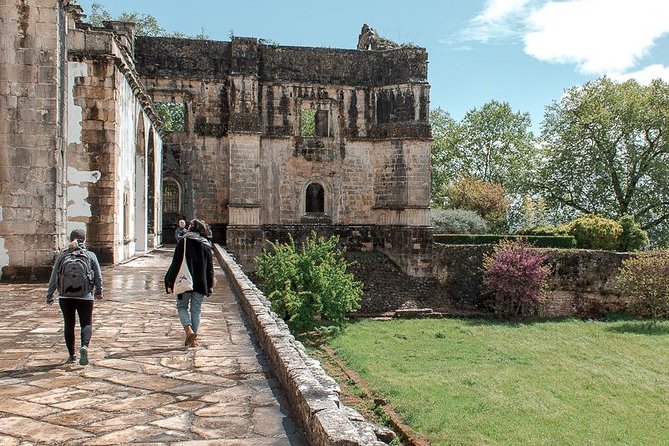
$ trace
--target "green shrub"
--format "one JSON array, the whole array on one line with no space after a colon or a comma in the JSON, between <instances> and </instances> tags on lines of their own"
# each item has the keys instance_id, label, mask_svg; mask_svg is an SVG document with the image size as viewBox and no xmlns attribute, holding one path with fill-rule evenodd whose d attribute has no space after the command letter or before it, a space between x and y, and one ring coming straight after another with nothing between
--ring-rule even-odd
<instances>
[{"instance_id":1,"label":"green shrub","mask_svg":"<svg viewBox=\"0 0 669 446\"><path fill-rule=\"evenodd\" d=\"M551 236L560 235L556 226L552 225L539 225L535 226L524 227L515 232L516 235L523 235L546 236Z\"/></svg>"},{"instance_id":2,"label":"green shrub","mask_svg":"<svg viewBox=\"0 0 669 446\"><path fill-rule=\"evenodd\" d=\"M257 266L256 274L263 280L263 290L271 302L273 310L286 321L290 328L297 332L304 332L328 323L337 326L343 325L346 314L359 309L362 296L362 283L355 280L352 274L347 272L348 265L343 257L345 248L338 247L339 238L335 235L326 240L319 240L314 231L305 241L299 253L291 236L287 244L270 243L271 248L256 258Z\"/></svg>"},{"instance_id":3,"label":"green shrub","mask_svg":"<svg viewBox=\"0 0 669 446\"><path fill-rule=\"evenodd\" d=\"M503 240L496 246L491 254L485 256L483 261L484 269L483 281L488 291L492 294L494 301L494 310L499 315L509 317L519 316L524 317L538 314L546 287L546 279L551 270L544 263L547 256L536 251L533 247L522 240L511 241Z\"/></svg>"},{"instance_id":4,"label":"green shrub","mask_svg":"<svg viewBox=\"0 0 669 446\"><path fill-rule=\"evenodd\" d=\"M484 219L474 211L461 209L433 209L431 212L431 224L434 228L434 231L438 233L457 234L481 234L487 232L487 225Z\"/></svg>"},{"instance_id":5,"label":"green shrub","mask_svg":"<svg viewBox=\"0 0 669 446\"><path fill-rule=\"evenodd\" d=\"M620 237L623 231L622 226L616 221L596 215L585 215L577 218L567 225L567 232L575 237L578 248L589 249L614 250L618 248Z\"/></svg>"},{"instance_id":6,"label":"green shrub","mask_svg":"<svg viewBox=\"0 0 669 446\"><path fill-rule=\"evenodd\" d=\"M566 236L532 236L502 235L486 234L482 235L474 234L434 234L434 240L436 243L456 245L467 244L496 244L503 240L517 240L522 239L536 247L541 248L555 248L570 249L576 247L576 241L574 237L570 235Z\"/></svg>"},{"instance_id":7,"label":"green shrub","mask_svg":"<svg viewBox=\"0 0 669 446\"><path fill-rule=\"evenodd\" d=\"M641 228L635 221L632 215L624 215L619 221L623 231L620 237L619 242L618 251L623 252L629 252L642 250L649 244L649 238L647 232L641 229Z\"/></svg>"},{"instance_id":8,"label":"green shrub","mask_svg":"<svg viewBox=\"0 0 669 446\"><path fill-rule=\"evenodd\" d=\"M669 251L660 251L649 253L640 253L623 261L617 280L617 284L622 296L628 299L628 311L634 315L651 318L655 323L656 319L669 317Z\"/></svg>"}]
</instances>

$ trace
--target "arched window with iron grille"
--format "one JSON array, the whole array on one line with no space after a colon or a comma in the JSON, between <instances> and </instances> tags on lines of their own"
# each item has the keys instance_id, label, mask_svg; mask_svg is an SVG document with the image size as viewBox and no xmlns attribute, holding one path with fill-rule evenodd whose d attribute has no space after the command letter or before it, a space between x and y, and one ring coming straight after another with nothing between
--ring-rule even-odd
<instances>
[{"instance_id":1,"label":"arched window with iron grille","mask_svg":"<svg viewBox=\"0 0 669 446\"><path fill-rule=\"evenodd\" d=\"M169 213L180 214L180 203L181 205L180 189L178 183L174 180L170 178L164 178L163 181L163 213Z\"/></svg>"}]
</instances>

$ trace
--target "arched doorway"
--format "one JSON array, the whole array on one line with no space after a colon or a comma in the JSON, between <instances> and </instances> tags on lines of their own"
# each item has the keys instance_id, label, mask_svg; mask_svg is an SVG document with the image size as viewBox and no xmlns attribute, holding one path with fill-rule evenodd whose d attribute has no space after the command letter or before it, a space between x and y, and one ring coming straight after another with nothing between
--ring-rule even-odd
<instances>
[{"instance_id":1,"label":"arched doorway","mask_svg":"<svg viewBox=\"0 0 669 446\"><path fill-rule=\"evenodd\" d=\"M312 213L324 213L324 201L325 195L323 186L317 183L312 183L306 188L305 199L305 211L307 214Z\"/></svg>"},{"instance_id":2,"label":"arched doorway","mask_svg":"<svg viewBox=\"0 0 669 446\"><path fill-rule=\"evenodd\" d=\"M163 243L175 243L174 234L174 230L179 219L183 218L182 205L182 188L179 182L174 177L164 177L162 184L162 201L163 233Z\"/></svg>"}]
</instances>

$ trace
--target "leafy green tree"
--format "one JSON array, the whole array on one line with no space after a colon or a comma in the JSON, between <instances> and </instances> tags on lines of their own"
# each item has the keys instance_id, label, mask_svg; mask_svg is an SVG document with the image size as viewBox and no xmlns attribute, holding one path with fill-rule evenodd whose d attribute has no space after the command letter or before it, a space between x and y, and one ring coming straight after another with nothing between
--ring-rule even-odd
<instances>
[{"instance_id":1,"label":"leafy green tree","mask_svg":"<svg viewBox=\"0 0 669 446\"><path fill-rule=\"evenodd\" d=\"M538 151L534 136L530 130L531 121L528 113L514 112L508 103L493 100L485 104L479 109L474 109L468 112L458 124L448 114L439 109L432 111L431 115L434 143L432 152L433 172L432 186L433 196L438 195L445 185L460 177L469 176L485 181L503 185L506 191L513 194L521 193L527 190L528 179L532 177Z\"/></svg>"},{"instance_id":2,"label":"leafy green tree","mask_svg":"<svg viewBox=\"0 0 669 446\"><path fill-rule=\"evenodd\" d=\"M209 39L209 36L205 34L203 30L195 36L191 36L179 31L171 32L167 32L159 23L156 17L150 14L144 14L137 12L131 12L123 11L115 20L111 15L100 2L91 4L91 13L89 19L90 23L95 26L102 26L104 21L114 20L136 23L135 32L137 36L167 37L182 38Z\"/></svg>"},{"instance_id":3,"label":"leafy green tree","mask_svg":"<svg viewBox=\"0 0 669 446\"><path fill-rule=\"evenodd\" d=\"M474 177L463 177L455 182L447 188L445 194L447 207L453 209L461 209L473 211L482 217L488 223L490 231L501 233L506 232L506 210L509 203L505 195L505 191L502 185L484 181Z\"/></svg>"},{"instance_id":4,"label":"leafy green tree","mask_svg":"<svg viewBox=\"0 0 669 446\"><path fill-rule=\"evenodd\" d=\"M628 299L628 311L634 315L651 318L650 323L654 324L661 318L669 318L669 251L656 251L654 252L640 253L624 260L617 278L617 284L622 296Z\"/></svg>"},{"instance_id":5,"label":"leafy green tree","mask_svg":"<svg viewBox=\"0 0 669 446\"><path fill-rule=\"evenodd\" d=\"M567 90L565 95L547 108L542 128L542 137L545 148L543 165L540 172L537 188L551 206L570 212L601 215L616 220L627 214L631 215L643 230L647 230L655 246L669 244L669 84L658 79L643 87L633 80L619 83L605 77Z\"/></svg>"},{"instance_id":6,"label":"leafy green tree","mask_svg":"<svg viewBox=\"0 0 669 446\"><path fill-rule=\"evenodd\" d=\"M300 135L304 137L311 137L315 136L316 127L315 124L316 110L314 109L307 108L302 110L301 114L300 125Z\"/></svg>"},{"instance_id":7,"label":"leafy green tree","mask_svg":"<svg viewBox=\"0 0 669 446\"><path fill-rule=\"evenodd\" d=\"M170 132L185 132L185 108L183 103L159 102L155 102L154 106L163 123L163 130Z\"/></svg>"},{"instance_id":8,"label":"leafy green tree","mask_svg":"<svg viewBox=\"0 0 669 446\"><path fill-rule=\"evenodd\" d=\"M431 223L434 229L435 233L444 234L482 234L488 232L487 224L483 218L474 211L461 209L432 209L430 217Z\"/></svg>"},{"instance_id":9,"label":"leafy green tree","mask_svg":"<svg viewBox=\"0 0 669 446\"><path fill-rule=\"evenodd\" d=\"M286 321L290 328L298 332L305 332L325 324L340 326L345 322L346 314L358 309L363 295L361 282L355 280L352 274L347 271L348 264L343 257L345 249L338 246L339 237L333 236L326 240L320 240L314 231L297 251L292 236L288 244L270 243L271 248L257 258L257 275L265 281L262 287L271 302L273 310Z\"/></svg>"},{"instance_id":10,"label":"leafy green tree","mask_svg":"<svg viewBox=\"0 0 669 446\"><path fill-rule=\"evenodd\" d=\"M463 169L460 163L462 157L454 151L457 146L454 142L458 139L459 127L456 121L451 117L449 113L439 108L430 111L430 123L432 131L433 143L431 150L431 178L430 185L432 207L440 208L444 206L444 202L446 187L456 180L459 174Z\"/></svg>"},{"instance_id":11,"label":"leafy green tree","mask_svg":"<svg viewBox=\"0 0 669 446\"><path fill-rule=\"evenodd\" d=\"M642 250L648 245L649 239L646 231L642 230L631 215L624 215L618 222L621 226L623 230L619 242L618 251L625 252L637 251Z\"/></svg>"},{"instance_id":12,"label":"leafy green tree","mask_svg":"<svg viewBox=\"0 0 669 446\"><path fill-rule=\"evenodd\" d=\"M582 215L565 226L566 232L571 235L573 235L576 240L578 248L589 249L614 250L618 248L623 230L621 224L616 221L596 215Z\"/></svg>"}]
</instances>

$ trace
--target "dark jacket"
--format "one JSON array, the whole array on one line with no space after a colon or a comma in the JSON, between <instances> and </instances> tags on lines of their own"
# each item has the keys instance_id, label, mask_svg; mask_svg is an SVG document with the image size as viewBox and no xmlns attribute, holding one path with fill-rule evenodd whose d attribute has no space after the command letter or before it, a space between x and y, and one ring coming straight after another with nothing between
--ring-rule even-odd
<instances>
[{"instance_id":1,"label":"dark jacket","mask_svg":"<svg viewBox=\"0 0 669 446\"><path fill-rule=\"evenodd\" d=\"M182 238L183 238L188 231L186 228L177 227L175 231L175 238L177 242Z\"/></svg>"},{"instance_id":2,"label":"dark jacket","mask_svg":"<svg viewBox=\"0 0 669 446\"><path fill-rule=\"evenodd\" d=\"M184 243L186 241L186 261L193 280L193 290L204 295L208 296L213 292L214 280L213 261L211 244L208 240L197 233L188 231L183 238L179 240L175 250L171 264L164 278L166 290L173 289L175 280L180 268L183 257Z\"/></svg>"}]
</instances>

